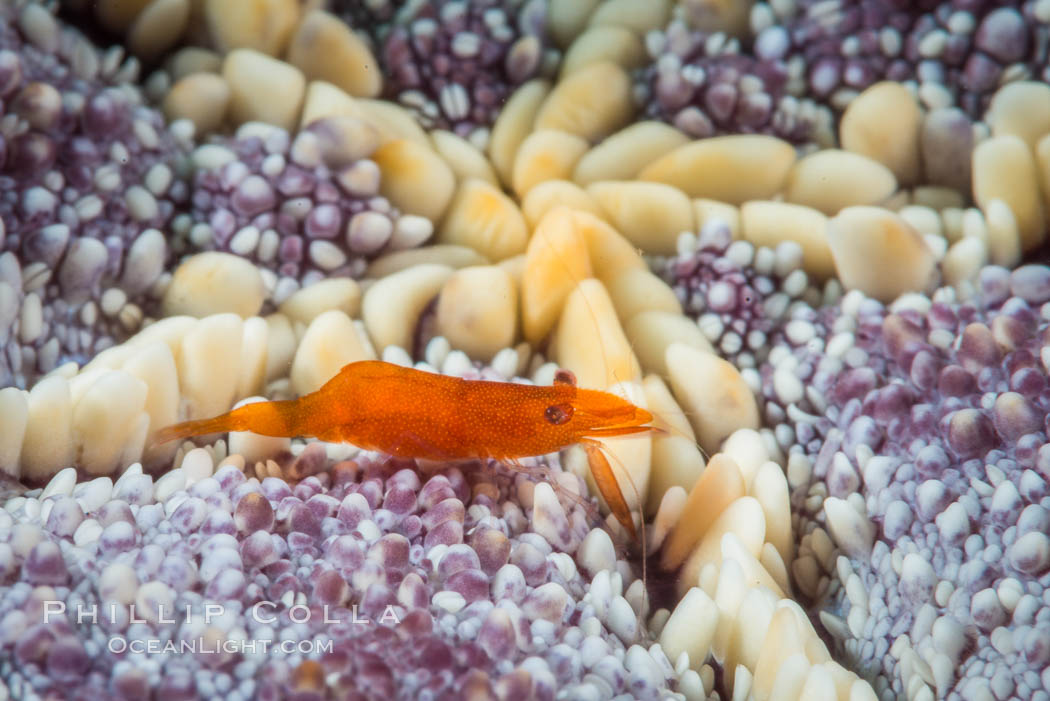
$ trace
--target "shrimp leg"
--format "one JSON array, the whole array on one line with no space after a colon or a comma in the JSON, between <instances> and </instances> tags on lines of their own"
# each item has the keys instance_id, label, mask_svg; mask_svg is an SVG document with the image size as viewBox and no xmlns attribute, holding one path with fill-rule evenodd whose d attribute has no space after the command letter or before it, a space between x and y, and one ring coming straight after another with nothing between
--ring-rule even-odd
<instances>
[{"instance_id":1,"label":"shrimp leg","mask_svg":"<svg viewBox=\"0 0 1050 701\"><path fill-rule=\"evenodd\" d=\"M557 495L580 506L590 518L598 518L598 512L594 503L588 499L562 485L555 479L549 467L541 465L528 467L513 458L504 458L497 461L504 467L534 478L538 477L549 484Z\"/></svg>"},{"instance_id":2,"label":"shrimp leg","mask_svg":"<svg viewBox=\"0 0 1050 701\"><path fill-rule=\"evenodd\" d=\"M638 541L638 536L629 507L625 499L609 462L602 449L602 444L598 441L582 437L579 441L583 446L587 454L592 475L599 490L616 519L630 534L634 540Z\"/></svg>"}]
</instances>

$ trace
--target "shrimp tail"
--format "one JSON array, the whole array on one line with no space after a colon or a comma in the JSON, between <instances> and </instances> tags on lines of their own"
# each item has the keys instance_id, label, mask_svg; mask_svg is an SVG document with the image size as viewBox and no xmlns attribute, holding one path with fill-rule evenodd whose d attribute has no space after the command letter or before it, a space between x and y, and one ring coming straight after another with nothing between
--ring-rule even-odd
<instances>
[{"instance_id":1,"label":"shrimp tail","mask_svg":"<svg viewBox=\"0 0 1050 701\"><path fill-rule=\"evenodd\" d=\"M286 400L249 403L223 414L211 418L187 421L160 429L154 436L153 443L159 444L174 440L215 433L234 431L250 431L257 434L276 437L290 437L309 433L303 430L303 420L304 411L300 405L303 400Z\"/></svg>"}]
</instances>

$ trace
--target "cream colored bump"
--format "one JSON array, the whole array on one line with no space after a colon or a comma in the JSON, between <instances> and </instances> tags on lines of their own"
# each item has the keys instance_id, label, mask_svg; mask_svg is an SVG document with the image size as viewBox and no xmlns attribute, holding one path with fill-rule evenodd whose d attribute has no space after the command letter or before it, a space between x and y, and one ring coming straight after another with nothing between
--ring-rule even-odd
<instances>
[{"instance_id":1,"label":"cream colored bump","mask_svg":"<svg viewBox=\"0 0 1050 701\"><path fill-rule=\"evenodd\" d=\"M584 211L596 216L604 218L604 212L594 199L585 190L574 183L566 180L550 180L537 184L531 188L522 200L521 208L529 228L534 230L547 213L560 206L564 206L572 209Z\"/></svg>"},{"instance_id":2,"label":"cream colored bump","mask_svg":"<svg viewBox=\"0 0 1050 701\"><path fill-rule=\"evenodd\" d=\"M674 569L684 561L695 547L706 535L714 523L728 506L745 495L745 486L738 467L731 459L722 454L716 454L712 458L690 491L680 520L673 529L665 545L661 558L661 566L666 570Z\"/></svg>"},{"instance_id":3,"label":"cream colored bump","mask_svg":"<svg viewBox=\"0 0 1050 701\"><path fill-rule=\"evenodd\" d=\"M678 603L665 624L660 635L660 645L669 659L675 660L684 652L688 654L691 669L698 670L707 658L719 618L719 610L714 601L702 590L696 587L691 587Z\"/></svg>"},{"instance_id":4,"label":"cream colored bump","mask_svg":"<svg viewBox=\"0 0 1050 701\"><path fill-rule=\"evenodd\" d=\"M737 562L729 561L720 567L710 566L708 572L714 571L714 582L709 581L711 576L705 575L701 588L714 600L719 609L719 621L716 631L716 638L712 645L712 651L718 659L724 660L725 650L729 627L736 616L744 596L748 590L743 579L743 573Z\"/></svg>"},{"instance_id":5,"label":"cream colored bump","mask_svg":"<svg viewBox=\"0 0 1050 701\"><path fill-rule=\"evenodd\" d=\"M936 262L933 254L920 234L896 213L877 207L848 207L828 221L828 239L839 279L847 290L859 289L868 295L887 303L904 292L925 290L934 272Z\"/></svg>"},{"instance_id":6,"label":"cream colored bump","mask_svg":"<svg viewBox=\"0 0 1050 701\"><path fill-rule=\"evenodd\" d=\"M579 158L587 151L588 145L584 139L566 131L544 128L533 132L522 141L515 156L511 177L511 184L519 198L525 197L531 188L545 181L568 179Z\"/></svg>"},{"instance_id":7,"label":"cream colored bump","mask_svg":"<svg viewBox=\"0 0 1050 701\"><path fill-rule=\"evenodd\" d=\"M75 407L81 398L96 381L103 376L109 373L113 369L107 368L98 367L88 370L82 370L69 379L69 387L71 404Z\"/></svg>"},{"instance_id":8,"label":"cream colored bump","mask_svg":"<svg viewBox=\"0 0 1050 701\"><path fill-rule=\"evenodd\" d=\"M203 319L185 335L176 358L182 403L185 408L183 415L188 418L202 418L209 417L228 411L234 400L239 370L243 320L234 314L219 314Z\"/></svg>"},{"instance_id":9,"label":"cream colored bump","mask_svg":"<svg viewBox=\"0 0 1050 701\"><path fill-rule=\"evenodd\" d=\"M379 356L368 333L366 326L362 320L353 320L354 327L360 343L370 358L378 358Z\"/></svg>"},{"instance_id":10,"label":"cream colored bump","mask_svg":"<svg viewBox=\"0 0 1050 701\"><path fill-rule=\"evenodd\" d=\"M839 129L841 142L844 149L872 158L889 168L901 185L913 185L919 180L920 128L923 114L915 97L903 84L891 81L884 81L868 87L849 104L842 116Z\"/></svg>"},{"instance_id":11,"label":"cream colored bump","mask_svg":"<svg viewBox=\"0 0 1050 701\"><path fill-rule=\"evenodd\" d=\"M516 337L518 312L518 297L517 286L509 273L497 266L466 267L453 273L444 284L439 295L435 320L438 333L448 339L453 348L463 350L470 357L488 363L498 351L513 344Z\"/></svg>"},{"instance_id":12,"label":"cream colored bump","mask_svg":"<svg viewBox=\"0 0 1050 701\"><path fill-rule=\"evenodd\" d=\"M637 269L629 269L606 281L606 286L621 323L625 325L638 314L651 311L655 311L681 315L681 306L673 291L664 281L651 272Z\"/></svg>"},{"instance_id":13,"label":"cream colored bump","mask_svg":"<svg viewBox=\"0 0 1050 701\"><path fill-rule=\"evenodd\" d=\"M188 75L201 72L216 73L221 72L222 57L217 51L192 46L186 46L175 51L167 62L167 68L173 80L177 81Z\"/></svg>"},{"instance_id":14,"label":"cream colored bump","mask_svg":"<svg viewBox=\"0 0 1050 701\"><path fill-rule=\"evenodd\" d=\"M801 205L770 201L752 201L744 204L740 209L740 224L743 238L758 247L776 248L781 242L794 241L802 247L802 266L806 273L818 280L826 280L835 275L835 267L827 237L827 216L816 209Z\"/></svg>"},{"instance_id":15,"label":"cream colored bump","mask_svg":"<svg viewBox=\"0 0 1050 701\"><path fill-rule=\"evenodd\" d=\"M790 144L777 138L760 135L730 135L694 141L671 151L642 169L638 175L640 180L660 182L675 186L692 198L712 199L738 205L751 199L768 199L783 189L789 171L796 160L795 148Z\"/></svg>"},{"instance_id":16,"label":"cream colored bump","mask_svg":"<svg viewBox=\"0 0 1050 701\"><path fill-rule=\"evenodd\" d=\"M631 120L634 110L630 79L625 70L615 63L600 61L583 66L560 81L550 93L536 115L535 128L564 131L576 135L590 143L596 143L621 128Z\"/></svg>"},{"instance_id":17,"label":"cream colored bump","mask_svg":"<svg viewBox=\"0 0 1050 701\"><path fill-rule=\"evenodd\" d=\"M68 381L58 376L49 376L38 381L30 391L27 400L27 421L21 448L21 478L26 481L38 481L48 478L59 470L72 464L74 453L74 445L72 439L72 406Z\"/></svg>"},{"instance_id":18,"label":"cream colored bump","mask_svg":"<svg viewBox=\"0 0 1050 701\"><path fill-rule=\"evenodd\" d=\"M794 615L784 608L773 613L754 668L753 695L762 698L797 699L804 684L811 664L800 651L802 647L801 635L795 625ZM781 692L790 692L791 696L784 696Z\"/></svg>"},{"instance_id":19,"label":"cream colored bump","mask_svg":"<svg viewBox=\"0 0 1050 701\"><path fill-rule=\"evenodd\" d=\"M988 240L989 258L993 264L1007 267L1012 269L1018 265L1021 259L1021 240L1016 218L1013 212L1005 202L997 198L990 200L984 213L988 231Z\"/></svg>"},{"instance_id":20,"label":"cream colored bump","mask_svg":"<svg viewBox=\"0 0 1050 701\"><path fill-rule=\"evenodd\" d=\"M216 74L200 72L188 75L178 80L164 96L163 111L170 122L180 119L189 119L194 123L196 134L208 134L221 128L229 107L230 97L230 89L224 78Z\"/></svg>"},{"instance_id":21,"label":"cream colored bump","mask_svg":"<svg viewBox=\"0 0 1050 701\"><path fill-rule=\"evenodd\" d=\"M163 445L150 445L149 435L159 429L175 423L178 419L179 397L178 372L174 357L167 345L159 341L154 341L139 348L134 355L124 363L121 369L146 384L146 394L143 409L149 418L148 437L141 461L148 467L162 462L171 458L177 447L175 442Z\"/></svg>"},{"instance_id":22,"label":"cream colored bump","mask_svg":"<svg viewBox=\"0 0 1050 701\"><path fill-rule=\"evenodd\" d=\"M314 122L327 117L336 116L348 116L362 120L377 130L381 144L396 139L405 139L422 146L432 147L426 133L406 110L386 101L352 97L336 86L324 81L314 80L307 86L302 113L299 123L300 130Z\"/></svg>"},{"instance_id":23,"label":"cream colored bump","mask_svg":"<svg viewBox=\"0 0 1050 701\"><path fill-rule=\"evenodd\" d=\"M832 678L836 691L837 698L844 699L854 700L853 692L856 682L860 681L857 675L844 668L836 662L830 661L822 664ZM915 677L921 679L921 677L916 673ZM859 698L869 698L866 696L860 696Z\"/></svg>"},{"instance_id":24,"label":"cream colored bump","mask_svg":"<svg viewBox=\"0 0 1050 701\"><path fill-rule=\"evenodd\" d=\"M989 257L988 246L982 237L971 236L962 238L951 245L948 249L941 263L942 273L945 284L957 286L977 279L980 269L988 263Z\"/></svg>"},{"instance_id":25,"label":"cream colored bump","mask_svg":"<svg viewBox=\"0 0 1050 701\"><path fill-rule=\"evenodd\" d=\"M653 425L673 436L680 436L691 442L695 442L695 435L686 415L672 395L666 383L660 376L651 374L646 376L643 382L647 403L654 416ZM685 485L686 490L690 490L693 484Z\"/></svg>"},{"instance_id":26,"label":"cream colored bump","mask_svg":"<svg viewBox=\"0 0 1050 701\"><path fill-rule=\"evenodd\" d=\"M1038 170L1032 152L1020 137L1011 135L993 137L982 142L974 149L972 162L973 188L974 201L985 210L993 199L999 199L1009 206L1015 217L1023 251L1029 251L1041 244L1046 238L1044 207L1039 190Z\"/></svg>"},{"instance_id":27,"label":"cream colored bump","mask_svg":"<svg viewBox=\"0 0 1050 701\"><path fill-rule=\"evenodd\" d=\"M562 311L555 342L555 357L559 365L574 372L581 387L605 389L619 382L641 380L641 369L618 320L610 298L603 285L598 280L589 279L579 282L569 294Z\"/></svg>"},{"instance_id":28,"label":"cream colored bump","mask_svg":"<svg viewBox=\"0 0 1050 701\"><path fill-rule=\"evenodd\" d=\"M631 125L610 136L591 149L577 162L572 179L582 186L602 180L633 180L641 170L656 160L689 142L689 138L677 129L659 121L643 121Z\"/></svg>"},{"instance_id":29,"label":"cream colored bump","mask_svg":"<svg viewBox=\"0 0 1050 701\"><path fill-rule=\"evenodd\" d=\"M753 0L685 0L679 4L690 27L709 34L723 32L731 36L741 38L747 37L751 35L750 15L754 4Z\"/></svg>"},{"instance_id":30,"label":"cream colored bump","mask_svg":"<svg viewBox=\"0 0 1050 701\"><path fill-rule=\"evenodd\" d=\"M635 269L648 270L648 267L637 249L614 228L601 218L584 211L575 211L573 217L577 228L583 236L587 246L589 259L595 275L603 281L614 278L627 269Z\"/></svg>"},{"instance_id":31,"label":"cream colored bump","mask_svg":"<svg viewBox=\"0 0 1050 701\"><path fill-rule=\"evenodd\" d=\"M767 542L763 544L758 561L762 567L774 581L779 589L789 595L793 594L788 569L776 548L771 543Z\"/></svg>"},{"instance_id":32,"label":"cream colored bump","mask_svg":"<svg viewBox=\"0 0 1050 701\"><path fill-rule=\"evenodd\" d=\"M266 296L265 286L259 270L253 263L238 256L216 251L210 251L191 256L179 264L163 297L162 311L166 316L185 315L200 317L230 312L245 318L255 315L260 311Z\"/></svg>"},{"instance_id":33,"label":"cream colored bump","mask_svg":"<svg viewBox=\"0 0 1050 701\"><path fill-rule=\"evenodd\" d=\"M722 561L733 560L739 564L744 572L746 579L754 585L765 587L777 597L782 599L785 595L785 591L780 588L776 581L765 569L759 560L757 555L744 546L736 534L730 532L723 535L721 543L721 553ZM763 544L759 548L758 555L762 550Z\"/></svg>"},{"instance_id":34,"label":"cream colored bump","mask_svg":"<svg viewBox=\"0 0 1050 701\"><path fill-rule=\"evenodd\" d=\"M962 207L950 207L940 211L940 215L943 226L943 233L946 240L951 244L961 239L963 235L963 225L964 211Z\"/></svg>"},{"instance_id":35,"label":"cream colored bump","mask_svg":"<svg viewBox=\"0 0 1050 701\"><path fill-rule=\"evenodd\" d=\"M559 2L551 3L547 10L548 14L548 28L558 45L562 47L569 46L572 42L587 25L587 20L602 0L574 0L574 2Z\"/></svg>"},{"instance_id":36,"label":"cream colored bump","mask_svg":"<svg viewBox=\"0 0 1050 701\"><path fill-rule=\"evenodd\" d=\"M521 286L523 331L526 339L535 344L544 338L555 324L564 305L564 301L578 281L592 277L587 245L571 209L560 207L549 211L536 227L527 247Z\"/></svg>"},{"instance_id":37,"label":"cream colored bump","mask_svg":"<svg viewBox=\"0 0 1050 701\"><path fill-rule=\"evenodd\" d=\"M423 309L434 297L453 271L450 267L442 265L425 264L412 267L378 280L365 291L362 302L362 318L378 353L391 344L411 349L415 323Z\"/></svg>"},{"instance_id":38,"label":"cream colored bump","mask_svg":"<svg viewBox=\"0 0 1050 701\"><path fill-rule=\"evenodd\" d=\"M714 599L719 610L719 620L716 628L712 651L716 659L724 661L731 631L745 596L750 591L745 582L741 568L735 561L728 561L717 567L713 564L707 569L716 571L714 584L706 583L701 585L705 592Z\"/></svg>"},{"instance_id":39,"label":"cream colored bump","mask_svg":"<svg viewBox=\"0 0 1050 701\"><path fill-rule=\"evenodd\" d=\"M1036 161L1036 167L1040 180L1042 197L1042 201L1044 208L1050 208L1050 134L1046 134L1037 144L1034 152Z\"/></svg>"},{"instance_id":40,"label":"cream colored bump","mask_svg":"<svg viewBox=\"0 0 1050 701\"><path fill-rule=\"evenodd\" d=\"M366 278L379 279L418 265L427 264L443 265L455 269L470 266L487 265L490 261L472 248L466 246L446 244L436 244L423 247L390 253L375 259L366 270Z\"/></svg>"},{"instance_id":41,"label":"cream colored bump","mask_svg":"<svg viewBox=\"0 0 1050 701\"><path fill-rule=\"evenodd\" d=\"M681 435L658 435L652 435L651 474L648 500L646 506L646 515L650 518L657 514L665 494L672 488L691 489L704 473L704 459L694 441Z\"/></svg>"},{"instance_id":42,"label":"cream colored bump","mask_svg":"<svg viewBox=\"0 0 1050 701\"><path fill-rule=\"evenodd\" d=\"M824 149L811 154L799 160L789 172L784 191L785 200L814 208L830 216L836 214L845 207L881 204L897 190L897 181L892 171L881 163L864 155L836 149Z\"/></svg>"},{"instance_id":43,"label":"cream colored bump","mask_svg":"<svg viewBox=\"0 0 1050 701\"><path fill-rule=\"evenodd\" d=\"M877 701L878 697L871 685L865 680L857 678L853 680L848 692L848 697L839 697L842 698L848 698L848 701ZM828 666L836 663L827 663Z\"/></svg>"},{"instance_id":44,"label":"cream colored bump","mask_svg":"<svg viewBox=\"0 0 1050 701\"><path fill-rule=\"evenodd\" d=\"M215 46L222 51L228 52L238 47L249 47L273 56L282 55L300 16L299 3L289 0L261 0L231 4L224 0L204 0L195 4L195 11L203 14L196 20L206 25L207 32Z\"/></svg>"},{"instance_id":45,"label":"cream colored bump","mask_svg":"<svg viewBox=\"0 0 1050 701\"><path fill-rule=\"evenodd\" d=\"M430 133L430 140L437 153L444 158L460 182L473 178L485 181L491 185L498 187L499 183L497 176L486 156L467 140L452 132L444 130L435 130Z\"/></svg>"},{"instance_id":46,"label":"cream colored bump","mask_svg":"<svg viewBox=\"0 0 1050 701\"><path fill-rule=\"evenodd\" d=\"M997 90L988 107L985 118L993 136L1012 135L1020 137L1033 151L1044 136L1050 132L1050 87L1040 81L1016 81L1007 84Z\"/></svg>"},{"instance_id":47,"label":"cream colored bump","mask_svg":"<svg viewBox=\"0 0 1050 701\"><path fill-rule=\"evenodd\" d=\"M261 392L263 388L267 363L266 355L268 344L268 325L265 319L257 316L244 320L241 348L240 368L235 395L237 397L249 396Z\"/></svg>"},{"instance_id":48,"label":"cream colored bump","mask_svg":"<svg viewBox=\"0 0 1050 701\"><path fill-rule=\"evenodd\" d=\"M496 266L509 275L513 283L515 290L520 290L524 273L526 255L522 253L500 261ZM514 314L516 318L519 312L515 310Z\"/></svg>"},{"instance_id":49,"label":"cream colored bump","mask_svg":"<svg viewBox=\"0 0 1050 701\"><path fill-rule=\"evenodd\" d=\"M254 50L238 48L227 53L223 64L222 75L230 89L228 117L233 124L238 125L252 121L262 121L291 131L298 120L306 85L302 72L298 68Z\"/></svg>"},{"instance_id":50,"label":"cream colored bump","mask_svg":"<svg viewBox=\"0 0 1050 701\"><path fill-rule=\"evenodd\" d=\"M758 555L765 540L766 525L761 506L753 497L744 496L738 498L728 505L706 530L702 538L685 561L680 578L683 586L686 582L695 582L701 568L706 564L711 563L717 566L722 562L721 548L722 538L726 533L734 533L746 550L754 556Z\"/></svg>"},{"instance_id":51,"label":"cream colored bump","mask_svg":"<svg viewBox=\"0 0 1050 701\"><path fill-rule=\"evenodd\" d=\"M471 179L461 183L438 233L437 241L447 244L469 246L491 261L498 261L525 252L528 239L526 221L514 201L493 185L483 180Z\"/></svg>"},{"instance_id":52,"label":"cream colored bump","mask_svg":"<svg viewBox=\"0 0 1050 701\"><path fill-rule=\"evenodd\" d=\"M926 206L938 211L942 211L947 208L965 206L968 200L964 194L950 187L944 186L920 186L912 189L912 204Z\"/></svg>"},{"instance_id":53,"label":"cream colored bump","mask_svg":"<svg viewBox=\"0 0 1050 701\"><path fill-rule=\"evenodd\" d=\"M408 140L423 146L430 146L430 142L425 131L419 125L413 114L399 105L386 100L365 98L356 98L356 104L359 116L379 130L381 137L390 140L397 138Z\"/></svg>"},{"instance_id":54,"label":"cream colored bump","mask_svg":"<svg viewBox=\"0 0 1050 701\"><path fill-rule=\"evenodd\" d=\"M331 115L311 122L309 129L297 136L293 141L290 154L295 161L301 151L303 160L325 163L329 168L338 169L361 159L368 159L381 144L393 137L384 138L378 128L361 116L339 115Z\"/></svg>"},{"instance_id":55,"label":"cream colored bump","mask_svg":"<svg viewBox=\"0 0 1050 701\"><path fill-rule=\"evenodd\" d=\"M264 376L264 381L269 382L288 375L298 341L291 322L284 314L275 313L264 317L268 327L267 336L266 366Z\"/></svg>"},{"instance_id":56,"label":"cream colored bump","mask_svg":"<svg viewBox=\"0 0 1050 701\"><path fill-rule=\"evenodd\" d=\"M776 605L777 610L784 609L791 611L795 618L797 628L801 636L807 658L812 664L822 664L832 661L830 653L814 627L812 622L805 610L791 597L779 600Z\"/></svg>"},{"instance_id":57,"label":"cream colored bump","mask_svg":"<svg viewBox=\"0 0 1050 701\"><path fill-rule=\"evenodd\" d=\"M287 52L288 61L302 70L308 80L329 80L353 96L374 97L382 91L383 82L378 63L366 43L355 34L347 24L337 17L320 9L315 9L305 14L292 37Z\"/></svg>"},{"instance_id":58,"label":"cream colored bump","mask_svg":"<svg viewBox=\"0 0 1050 701\"><path fill-rule=\"evenodd\" d=\"M144 411L148 387L146 383L129 373L117 370L106 372L93 383L74 406L72 414L72 433L76 451L75 462L89 475L107 475L139 460L143 450L150 417Z\"/></svg>"},{"instance_id":59,"label":"cream colored bump","mask_svg":"<svg viewBox=\"0 0 1050 701\"><path fill-rule=\"evenodd\" d=\"M151 0L121 0L116 2L99 3L93 7L96 16L100 23L111 32L123 34L133 23L135 19L146 7Z\"/></svg>"},{"instance_id":60,"label":"cream colored bump","mask_svg":"<svg viewBox=\"0 0 1050 701\"><path fill-rule=\"evenodd\" d=\"M360 341L351 319L337 309L319 315L311 322L296 351L290 375L293 390L300 396L317 390L340 371L346 364L357 361L375 359L374 355L369 354Z\"/></svg>"},{"instance_id":61,"label":"cream colored bump","mask_svg":"<svg viewBox=\"0 0 1050 701\"><path fill-rule=\"evenodd\" d=\"M309 325L312 320L325 311L338 310L350 317L356 317L360 315L361 292L360 286L356 280L349 278L331 278L318 281L295 292L279 306L279 311L290 319Z\"/></svg>"},{"instance_id":62,"label":"cream colored bump","mask_svg":"<svg viewBox=\"0 0 1050 701\"><path fill-rule=\"evenodd\" d=\"M761 466L772 460L758 431L750 428L743 428L735 431L723 442L721 452L730 457L735 461L740 470L745 483L745 489L750 492L753 486L756 474Z\"/></svg>"},{"instance_id":63,"label":"cream colored bump","mask_svg":"<svg viewBox=\"0 0 1050 701\"><path fill-rule=\"evenodd\" d=\"M645 47L637 34L623 27L609 25L591 27L575 39L565 54L561 62L560 77L562 79L585 66L602 61L610 61L618 64L628 70L633 70L642 66L647 59Z\"/></svg>"},{"instance_id":64,"label":"cream colored bump","mask_svg":"<svg viewBox=\"0 0 1050 701\"><path fill-rule=\"evenodd\" d=\"M154 342L164 343L169 349L173 356L177 356L185 335L195 328L199 319L189 316L174 316L161 319L145 327L123 345L131 344L136 347L144 346Z\"/></svg>"},{"instance_id":65,"label":"cream colored bump","mask_svg":"<svg viewBox=\"0 0 1050 701\"><path fill-rule=\"evenodd\" d=\"M931 234L939 236L944 234L941 219L938 211L930 207L921 205L909 205L900 209L897 213L914 228L922 234Z\"/></svg>"},{"instance_id":66,"label":"cream colored bump","mask_svg":"<svg viewBox=\"0 0 1050 701\"><path fill-rule=\"evenodd\" d=\"M737 618L730 622L725 649L726 664L731 668L740 665L750 671L754 669L771 620L775 610L777 598L772 592L761 587L751 587L747 591L739 608ZM743 581L747 582L745 573ZM751 682L753 685L753 671Z\"/></svg>"},{"instance_id":67,"label":"cream colored bump","mask_svg":"<svg viewBox=\"0 0 1050 701\"><path fill-rule=\"evenodd\" d=\"M717 200L702 198L692 200L698 232L710 222L720 221L727 225L734 241L742 238L741 211L737 206Z\"/></svg>"},{"instance_id":68,"label":"cream colored bump","mask_svg":"<svg viewBox=\"0 0 1050 701\"><path fill-rule=\"evenodd\" d=\"M730 363L716 356L679 343L674 343L665 350L670 383L676 397L688 414L701 446L707 454L714 454L720 449L722 441L739 428L758 428L760 423L758 409L754 396L736 368Z\"/></svg>"},{"instance_id":69,"label":"cream colored bump","mask_svg":"<svg viewBox=\"0 0 1050 701\"><path fill-rule=\"evenodd\" d=\"M547 80L535 79L520 86L505 103L493 125L488 147L488 154L499 177L506 186L512 184L512 174L516 156L522 143L532 130L537 113L550 92L552 86Z\"/></svg>"},{"instance_id":70,"label":"cream colored bump","mask_svg":"<svg viewBox=\"0 0 1050 701\"><path fill-rule=\"evenodd\" d=\"M328 82L317 80L308 83L304 100L304 104L299 123L299 130L302 130L314 122L328 117L339 116L359 116L360 110L356 103L355 99L338 87Z\"/></svg>"},{"instance_id":71,"label":"cream colored bump","mask_svg":"<svg viewBox=\"0 0 1050 701\"><path fill-rule=\"evenodd\" d=\"M613 274L626 269L643 268L644 264L639 257L620 236L603 222L585 213L575 213L563 208L561 212L552 212L536 230L522 264L521 279L523 305L522 312L526 336L535 342L545 336L561 311L563 300L576 281L592 276L588 260L597 251L599 264Z\"/></svg>"},{"instance_id":72,"label":"cream colored bump","mask_svg":"<svg viewBox=\"0 0 1050 701\"><path fill-rule=\"evenodd\" d=\"M673 343L682 343L703 352L715 354L711 344L695 322L679 313L664 311L643 311L631 317L624 325L625 332L631 345L645 370L667 378L666 348Z\"/></svg>"},{"instance_id":73,"label":"cream colored bump","mask_svg":"<svg viewBox=\"0 0 1050 701\"><path fill-rule=\"evenodd\" d=\"M588 25L592 27L606 25L619 26L627 28L641 36L651 31L664 28L669 19L673 3L669 0L651 0L645 3L639 3L635 0L608 0L596 8L594 12L589 18Z\"/></svg>"},{"instance_id":74,"label":"cream colored bump","mask_svg":"<svg viewBox=\"0 0 1050 701\"><path fill-rule=\"evenodd\" d=\"M455 176L451 169L440 156L429 147L407 139L393 139L383 144L372 154L372 158L380 168L382 173L380 192L404 213L421 215L435 222L440 221L452 198L455 188Z\"/></svg>"},{"instance_id":75,"label":"cream colored bump","mask_svg":"<svg viewBox=\"0 0 1050 701\"><path fill-rule=\"evenodd\" d=\"M92 358L89 362L79 369L79 372L90 372L100 368L115 369L120 368L124 363L138 352L139 348L143 345L135 336L122 343L103 350Z\"/></svg>"},{"instance_id":76,"label":"cream colored bump","mask_svg":"<svg viewBox=\"0 0 1050 701\"><path fill-rule=\"evenodd\" d=\"M666 184L631 181L601 181L587 185L587 191L602 208L610 222L634 245L648 252L664 255L675 255L679 233L695 230L695 220L690 200L679 190Z\"/></svg>"},{"instance_id":77,"label":"cream colored bump","mask_svg":"<svg viewBox=\"0 0 1050 701\"><path fill-rule=\"evenodd\" d=\"M652 519L651 525L647 531L650 552L655 552L661 547L670 531L681 517L687 498L686 490L679 486L672 486L665 491L659 501L659 505ZM650 502L653 497L653 487L650 486Z\"/></svg>"},{"instance_id":78,"label":"cream colored bump","mask_svg":"<svg viewBox=\"0 0 1050 701\"><path fill-rule=\"evenodd\" d=\"M0 390L0 422L3 426L3 430L0 434L0 471L17 480L21 475L21 469L20 458L22 450L22 445L28 422L28 393L14 387L6 387Z\"/></svg>"},{"instance_id":79,"label":"cream colored bump","mask_svg":"<svg viewBox=\"0 0 1050 701\"><path fill-rule=\"evenodd\" d=\"M190 16L191 6L188 0L154 0L137 16L127 32L126 45L135 55L149 62L166 53L178 42L186 28Z\"/></svg>"}]
</instances>

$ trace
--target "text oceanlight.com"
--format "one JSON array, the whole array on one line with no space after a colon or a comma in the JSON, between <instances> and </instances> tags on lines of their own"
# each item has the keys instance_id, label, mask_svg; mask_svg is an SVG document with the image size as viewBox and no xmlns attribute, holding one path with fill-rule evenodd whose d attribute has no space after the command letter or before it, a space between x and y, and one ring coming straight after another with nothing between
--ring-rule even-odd
<instances>
[{"instance_id":1,"label":"text oceanlight.com","mask_svg":"<svg viewBox=\"0 0 1050 701\"><path fill-rule=\"evenodd\" d=\"M129 652L136 654L167 654L171 653L188 654L266 654L275 649L285 654L299 653L304 655L330 652L334 649L332 640L315 641L311 640L219 640L201 638L175 641L171 640L165 641L157 639L129 640L118 636L110 639L107 646L111 653L118 654Z\"/></svg>"}]
</instances>

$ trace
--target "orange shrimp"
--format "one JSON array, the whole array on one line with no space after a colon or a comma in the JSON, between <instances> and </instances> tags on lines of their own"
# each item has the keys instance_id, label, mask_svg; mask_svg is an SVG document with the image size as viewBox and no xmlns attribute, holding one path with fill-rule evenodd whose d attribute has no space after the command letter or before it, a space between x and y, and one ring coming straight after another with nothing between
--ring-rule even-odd
<instances>
[{"instance_id":1,"label":"orange shrimp","mask_svg":"<svg viewBox=\"0 0 1050 701\"><path fill-rule=\"evenodd\" d=\"M436 460L493 459L514 463L518 458L545 455L577 443L583 444L596 485L618 522L638 540L630 510L609 463L596 439L652 431L653 414L611 393L577 387L571 371L559 371L552 386L469 380L427 372L379 361L362 361L349 364L317 391L292 400L251 403L213 418L189 421L164 428L155 435L156 443L224 431L247 431L275 437L312 436L328 442L343 442L400 457Z\"/></svg>"}]
</instances>

